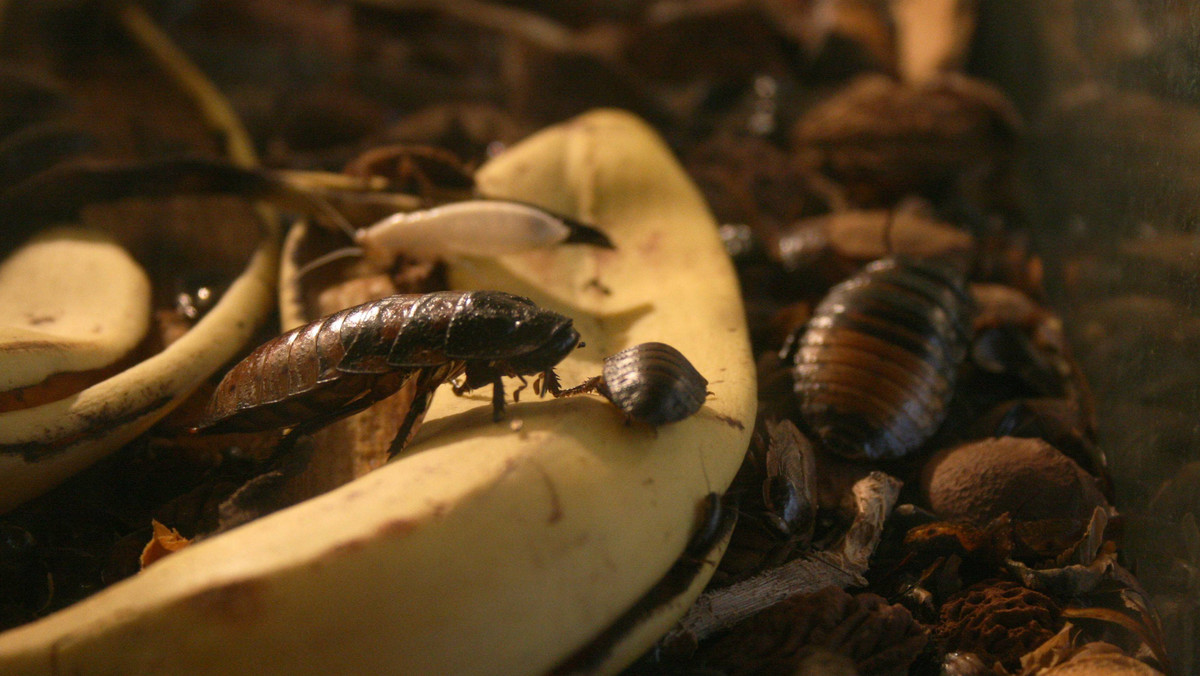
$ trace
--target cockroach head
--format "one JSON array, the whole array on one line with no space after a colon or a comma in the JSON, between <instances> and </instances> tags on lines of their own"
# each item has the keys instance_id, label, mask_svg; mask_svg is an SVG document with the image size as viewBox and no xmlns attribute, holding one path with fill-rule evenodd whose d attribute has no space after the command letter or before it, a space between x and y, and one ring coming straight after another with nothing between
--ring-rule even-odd
<instances>
[{"instance_id":1,"label":"cockroach head","mask_svg":"<svg viewBox=\"0 0 1200 676\"><path fill-rule=\"evenodd\" d=\"M524 375L529 375L549 372L572 352L579 343L581 337L569 318L558 315L560 320L542 334L545 338L541 344L520 355L515 356L507 360L514 372Z\"/></svg>"},{"instance_id":2,"label":"cockroach head","mask_svg":"<svg viewBox=\"0 0 1200 676\"><path fill-rule=\"evenodd\" d=\"M466 295L456 310L448 328L446 340L446 354L452 358L473 361L504 362L514 374L529 375L544 372L563 360L580 341L580 334L574 329L571 318L537 306L529 299L498 291L476 291Z\"/></svg>"}]
</instances>

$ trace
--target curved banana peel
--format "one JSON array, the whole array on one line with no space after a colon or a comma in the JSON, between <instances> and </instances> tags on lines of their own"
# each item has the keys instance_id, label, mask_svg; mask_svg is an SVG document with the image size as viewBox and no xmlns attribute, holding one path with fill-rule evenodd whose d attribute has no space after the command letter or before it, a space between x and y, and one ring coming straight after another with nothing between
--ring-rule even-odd
<instances>
[{"instance_id":1,"label":"curved banana peel","mask_svg":"<svg viewBox=\"0 0 1200 676\"><path fill-rule=\"evenodd\" d=\"M77 373L109 366L134 350L149 329L151 309L151 283L144 270L120 244L100 230L59 225L38 233L0 264L0 392L35 385L58 373ZM73 272L81 268L88 272L84 276Z\"/></svg>"},{"instance_id":2,"label":"curved banana peel","mask_svg":"<svg viewBox=\"0 0 1200 676\"><path fill-rule=\"evenodd\" d=\"M184 335L162 351L113 376L68 397L39 406L0 413L0 510L1 514L42 493L135 438L177 406L246 343L270 311L278 257L278 236L272 234L263 239L247 266L210 312Z\"/></svg>"},{"instance_id":3,"label":"curved banana peel","mask_svg":"<svg viewBox=\"0 0 1200 676\"><path fill-rule=\"evenodd\" d=\"M480 171L479 182L486 194L530 201L581 218L605 230L618 246L614 252L572 248L457 263L450 272L453 287L506 289L571 315L588 343L558 369L567 386L599 372L603 356L648 339L672 343L708 378L712 395L698 415L658 429L626 424L618 410L596 396L510 404L506 423L494 424L485 392L462 398L439 392L421 430L400 459L330 492L190 547L75 606L0 636L0 673L385 674L546 673L589 643L640 599L679 558L698 523L706 495L729 486L749 441L755 408L754 371L737 283L705 204L660 139L646 125L625 113L600 110L544 131L502 155ZM713 570L703 566L688 590L625 634L595 671L615 672L645 649L682 613Z\"/></svg>"},{"instance_id":4,"label":"curved banana peel","mask_svg":"<svg viewBox=\"0 0 1200 676\"><path fill-rule=\"evenodd\" d=\"M70 396L39 406L0 413L0 514L41 494L137 437L179 405L208 377L236 354L268 315L274 297L281 235L278 219L270 211L260 207L258 226L263 234L241 274L233 282L210 312L184 335L162 351L117 374ZM198 104L200 117L225 139L230 159L247 167L256 164L251 139L217 91L134 3L123 3L115 12L131 39L147 51L151 61Z\"/></svg>"}]
</instances>

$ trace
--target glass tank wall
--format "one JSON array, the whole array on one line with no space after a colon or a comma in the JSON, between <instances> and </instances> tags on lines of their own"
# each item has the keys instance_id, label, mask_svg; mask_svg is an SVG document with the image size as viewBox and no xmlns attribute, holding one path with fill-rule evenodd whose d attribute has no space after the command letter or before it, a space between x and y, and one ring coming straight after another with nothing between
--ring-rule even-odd
<instances>
[{"instance_id":1,"label":"glass tank wall","mask_svg":"<svg viewBox=\"0 0 1200 676\"><path fill-rule=\"evenodd\" d=\"M983 3L973 69L1003 85L1025 113L1030 137L1024 196L1038 250L1046 254L1047 280L1093 392L1098 430L1125 519L1125 542L1130 566L1155 599L1179 673L1195 673L1200 666L1200 529L1200 280L1200 4L1169 0L1069 0L1015 2L997 0Z\"/></svg>"}]
</instances>

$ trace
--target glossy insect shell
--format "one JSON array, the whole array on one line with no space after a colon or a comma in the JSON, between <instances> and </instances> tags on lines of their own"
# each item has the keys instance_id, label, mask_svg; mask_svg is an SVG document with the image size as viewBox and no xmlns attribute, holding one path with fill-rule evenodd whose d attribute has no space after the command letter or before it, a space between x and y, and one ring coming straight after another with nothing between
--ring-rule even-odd
<instances>
[{"instance_id":1,"label":"glossy insect shell","mask_svg":"<svg viewBox=\"0 0 1200 676\"><path fill-rule=\"evenodd\" d=\"M689 417L702 407L707 396L707 381L677 349L662 343L650 342L637 345L605 358L602 375L604 388L609 399L632 419L656 426L678 421Z\"/></svg>"},{"instance_id":2,"label":"glossy insect shell","mask_svg":"<svg viewBox=\"0 0 1200 676\"><path fill-rule=\"evenodd\" d=\"M873 262L856 275L834 287L813 313L794 354L793 379L804 426L831 450L852 458L886 459L905 456L927 441L944 419L954 388L958 369L970 344L972 305L960 276L941 266L908 259L888 258Z\"/></svg>"},{"instance_id":3,"label":"glossy insect shell","mask_svg":"<svg viewBox=\"0 0 1200 676\"><path fill-rule=\"evenodd\" d=\"M253 431L304 424L313 427L359 410L395 392L410 376L421 376L428 391L465 369L468 376L468 389L495 381L500 375L533 374L550 369L574 349L580 339L569 318L540 308L526 298L496 291L446 292L419 295L398 295L352 307L293 330L261 345L226 374L210 401L206 419L197 429L210 432Z\"/></svg>"}]
</instances>

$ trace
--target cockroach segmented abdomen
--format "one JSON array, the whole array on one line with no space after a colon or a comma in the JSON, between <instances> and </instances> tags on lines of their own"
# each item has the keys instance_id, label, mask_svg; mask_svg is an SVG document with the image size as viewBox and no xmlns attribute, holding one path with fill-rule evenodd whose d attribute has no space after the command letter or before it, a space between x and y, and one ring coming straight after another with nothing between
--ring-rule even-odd
<instances>
[{"instance_id":1,"label":"cockroach segmented abdomen","mask_svg":"<svg viewBox=\"0 0 1200 676\"><path fill-rule=\"evenodd\" d=\"M465 373L463 391L492 384L495 418L502 417L504 401L501 376L539 375L557 388L552 369L580 344L580 337L569 318L538 307L528 299L497 291L444 291L421 295L396 295L345 309L288 332L261 345L225 375L210 401L205 418L193 431L210 433L245 432L284 428L307 433L363 409L394 393L415 377L415 391L392 447L393 454L406 442L440 384Z\"/></svg>"},{"instance_id":2,"label":"cockroach segmented abdomen","mask_svg":"<svg viewBox=\"0 0 1200 676\"><path fill-rule=\"evenodd\" d=\"M847 457L876 459L899 458L910 453L927 441L944 421L959 369L970 345L972 305L960 274L937 264L901 258L886 258L872 263L855 276L834 287L815 311L798 342L793 358L793 376L802 422L826 447Z\"/></svg>"},{"instance_id":3,"label":"cockroach segmented abdomen","mask_svg":"<svg viewBox=\"0 0 1200 676\"><path fill-rule=\"evenodd\" d=\"M245 432L296 425L306 421L320 421L336 411L357 410L354 401L367 405L397 390L416 368L398 369L386 363L386 353L379 353L379 334L388 310L395 312L412 305L419 296L395 296L384 300L343 310L287 332L259 346L225 375L209 402L204 422L197 428L210 432Z\"/></svg>"}]
</instances>

